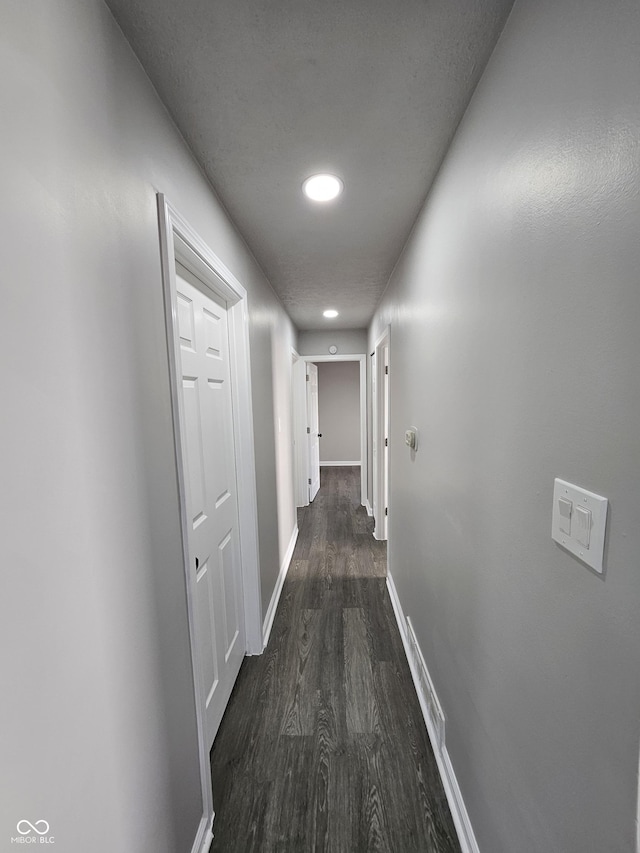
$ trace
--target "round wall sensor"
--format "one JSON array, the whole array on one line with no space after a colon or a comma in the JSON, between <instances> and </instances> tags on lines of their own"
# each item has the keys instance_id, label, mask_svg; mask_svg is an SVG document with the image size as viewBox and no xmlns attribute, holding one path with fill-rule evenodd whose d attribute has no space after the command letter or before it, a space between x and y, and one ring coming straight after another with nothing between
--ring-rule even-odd
<instances>
[{"instance_id":1,"label":"round wall sensor","mask_svg":"<svg viewBox=\"0 0 640 853\"><path fill-rule=\"evenodd\" d=\"M337 346L333 345L332 344L329 348L329 353L333 355L337 353L339 351L338 350Z\"/></svg>"}]
</instances>

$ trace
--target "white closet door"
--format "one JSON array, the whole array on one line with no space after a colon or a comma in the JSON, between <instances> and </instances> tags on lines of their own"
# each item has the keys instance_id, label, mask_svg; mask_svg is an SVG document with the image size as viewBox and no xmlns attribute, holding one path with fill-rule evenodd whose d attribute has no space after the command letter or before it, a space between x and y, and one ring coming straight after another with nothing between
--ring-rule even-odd
<instances>
[{"instance_id":1,"label":"white closet door","mask_svg":"<svg viewBox=\"0 0 640 853\"><path fill-rule=\"evenodd\" d=\"M189 552L195 592L194 602L198 660L202 671L206 706L205 715L209 749L212 744L235 682L246 649L242 588L228 333L226 307L216 301L193 274L176 264L178 326L180 339L181 366L183 463L186 476L187 510L189 529Z\"/></svg>"}]
</instances>

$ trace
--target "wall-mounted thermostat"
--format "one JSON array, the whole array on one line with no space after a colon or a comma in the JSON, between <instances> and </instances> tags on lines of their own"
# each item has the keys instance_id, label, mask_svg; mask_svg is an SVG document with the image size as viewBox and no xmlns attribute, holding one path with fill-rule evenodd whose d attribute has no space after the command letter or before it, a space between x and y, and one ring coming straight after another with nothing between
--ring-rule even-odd
<instances>
[{"instance_id":1,"label":"wall-mounted thermostat","mask_svg":"<svg viewBox=\"0 0 640 853\"><path fill-rule=\"evenodd\" d=\"M413 450L417 449L418 436L417 433L417 428L411 426L405 433L405 444Z\"/></svg>"},{"instance_id":2,"label":"wall-mounted thermostat","mask_svg":"<svg viewBox=\"0 0 640 853\"><path fill-rule=\"evenodd\" d=\"M552 538L579 559L598 572L602 574L608 499L559 479L555 479L554 484L552 522Z\"/></svg>"}]
</instances>

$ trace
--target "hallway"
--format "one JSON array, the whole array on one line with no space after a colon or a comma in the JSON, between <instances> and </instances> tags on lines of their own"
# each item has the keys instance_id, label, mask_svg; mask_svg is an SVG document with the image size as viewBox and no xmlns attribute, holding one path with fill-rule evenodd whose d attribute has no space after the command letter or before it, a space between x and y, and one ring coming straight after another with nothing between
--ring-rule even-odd
<instances>
[{"instance_id":1,"label":"hallway","mask_svg":"<svg viewBox=\"0 0 640 853\"><path fill-rule=\"evenodd\" d=\"M628 0L521 0L240 3L235 0L10 0L2 5L0 178L5 251L0 253L2 372L1 630L0 851L53 839L60 853L205 853L223 850L451 850L455 840L404 656L408 651L434 733L435 756L463 853L640 853L640 282L640 2ZM324 486L313 506L297 514L309 482L303 463L308 419L298 376L306 360L354 358L365 367L366 436L335 456L326 430L323 463L362 464L364 492L357 497L357 469L324 471ZM201 660L228 660L237 625L219 605L241 573L246 639L237 686L210 760L222 708L206 717L218 671ZM242 560L229 561L235 517L216 540L217 572L189 542L208 528L204 498L217 509L238 507ZM228 413L231 399L235 460L185 424L185 412ZM235 351L228 377L205 382L175 369L204 334L208 360ZM180 258L222 311L196 312L194 300L176 297ZM200 489L197 473L205 456L237 492ZM327 173L341 192L325 202L309 197L307 178ZM360 503L380 520L389 505L388 562ZM603 512L558 496L561 482L583 489ZM385 498L379 463L386 453L390 469ZM195 594L215 579L215 595ZM183 437L197 450L185 459Z\"/></svg>"},{"instance_id":2,"label":"hallway","mask_svg":"<svg viewBox=\"0 0 640 853\"><path fill-rule=\"evenodd\" d=\"M212 852L333 851L340 853L383 851L438 853L460 851L386 588L386 544L372 539L373 522L360 505L360 472L356 467L322 468L321 490L312 505L299 511L299 537L265 654L245 659L211 753L215 816Z\"/></svg>"}]
</instances>

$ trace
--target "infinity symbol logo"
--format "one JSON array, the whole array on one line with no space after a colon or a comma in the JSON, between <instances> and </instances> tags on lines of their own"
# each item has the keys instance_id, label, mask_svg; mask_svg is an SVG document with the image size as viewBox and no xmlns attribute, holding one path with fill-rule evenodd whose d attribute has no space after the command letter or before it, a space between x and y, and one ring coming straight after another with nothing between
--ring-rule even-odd
<instances>
[{"instance_id":1,"label":"infinity symbol logo","mask_svg":"<svg viewBox=\"0 0 640 853\"><path fill-rule=\"evenodd\" d=\"M26 820L20 820L17 825L17 831L22 835L28 835L30 832L34 832L42 836L46 835L49 831L50 825L46 820L40 820L36 821L35 825Z\"/></svg>"}]
</instances>

